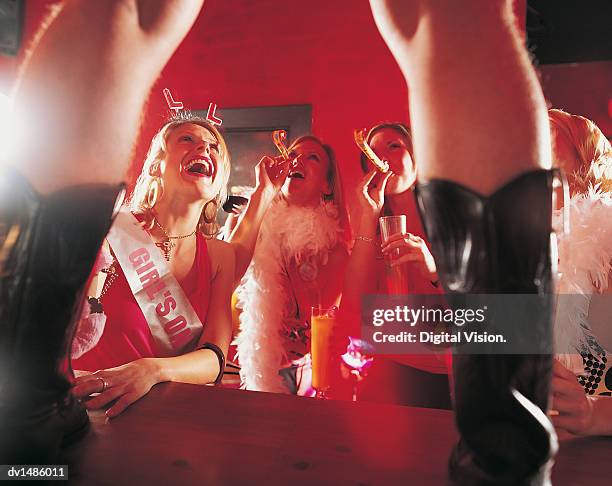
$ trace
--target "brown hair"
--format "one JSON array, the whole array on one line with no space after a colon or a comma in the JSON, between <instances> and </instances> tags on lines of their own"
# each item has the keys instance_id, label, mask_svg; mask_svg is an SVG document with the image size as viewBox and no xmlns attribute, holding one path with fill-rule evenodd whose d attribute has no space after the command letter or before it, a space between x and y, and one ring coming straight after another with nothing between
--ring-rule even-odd
<instances>
[{"instance_id":1,"label":"brown hair","mask_svg":"<svg viewBox=\"0 0 612 486\"><path fill-rule=\"evenodd\" d=\"M403 137L407 144L407 148L411 156L413 157L413 150L412 135L410 129L404 124L397 122L383 122L372 127L368 132L365 139L368 144L370 143L375 133L386 128L390 128L398 132ZM366 173L370 171L372 166L367 157L363 152L361 152L360 159L360 164L363 172Z\"/></svg>"}]
</instances>

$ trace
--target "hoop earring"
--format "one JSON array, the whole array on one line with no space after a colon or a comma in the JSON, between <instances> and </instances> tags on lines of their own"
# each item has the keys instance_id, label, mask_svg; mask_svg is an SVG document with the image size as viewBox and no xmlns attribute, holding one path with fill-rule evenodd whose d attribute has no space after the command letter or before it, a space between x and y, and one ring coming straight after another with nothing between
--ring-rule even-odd
<instances>
[{"instance_id":1,"label":"hoop earring","mask_svg":"<svg viewBox=\"0 0 612 486\"><path fill-rule=\"evenodd\" d=\"M146 208L150 210L153 209L158 200L162 197L163 193L163 183L160 177L152 177L147 188L145 200L145 204Z\"/></svg>"},{"instance_id":2,"label":"hoop earring","mask_svg":"<svg viewBox=\"0 0 612 486\"><path fill-rule=\"evenodd\" d=\"M206 224L211 224L215 222L218 208L218 204L216 199L211 199L213 200L208 201L204 206L202 215L203 219ZM212 203L214 207L211 214L209 208Z\"/></svg>"}]
</instances>

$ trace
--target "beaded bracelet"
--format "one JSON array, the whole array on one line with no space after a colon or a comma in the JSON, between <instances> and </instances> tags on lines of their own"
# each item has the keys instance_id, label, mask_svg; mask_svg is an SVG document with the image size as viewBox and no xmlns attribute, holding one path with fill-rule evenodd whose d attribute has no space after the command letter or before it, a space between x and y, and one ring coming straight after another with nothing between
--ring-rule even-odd
<instances>
[{"instance_id":1,"label":"beaded bracelet","mask_svg":"<svg viewBox=\"0 0 612 486\"><path fill-rule=\"evenodd\" d=\"M218 375L213 383L216 385L220 383L222 379L225 369L225 357L223 351L216 345L210 342L206 342L196 349L208 349L214 352L217 357L219 364L220 370Z\"/></svg>"},{"instance_id":2,"label":"beaded bracelet","mask_svg":"<svg viewBox=\"0 0 612 486\"><path fill-rule=\"evenodd\" d=\"M356 235L354 239L356 241L358 240L370 243L372 243L374 242L374 238L369 237L361 235Z\"/></svg>"}]
</instances>

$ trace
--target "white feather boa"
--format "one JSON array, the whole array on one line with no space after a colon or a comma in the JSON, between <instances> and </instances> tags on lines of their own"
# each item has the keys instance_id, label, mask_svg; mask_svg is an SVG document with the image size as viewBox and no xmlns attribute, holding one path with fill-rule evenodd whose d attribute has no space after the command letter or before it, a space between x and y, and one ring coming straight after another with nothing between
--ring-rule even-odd
<instances>
[{"instance_id":1,"label":"white feather boa","mask_svg":"<svg viewBox=\"0 0 612 486\"><path fill-rule=\"evenodd\" d=\"M558 284L558 294L570 294L558 298L555 322L555 345L557 352L564 354L585 350L595 354L588 340L593 337L588 321L588 313L592 294L605 290L608 284L608 275L612 268L612 200L609 195L603 194L592 188L588 194L575 196L570 199L570 233L559 240L559 271L561 275Z\"/></svg>"},{"instance_id":2,"label":"white feather boa","mask_svg":"<svg viewBox=\"0 0 612 486\"><path fill-rule=\"evenodd\" d=\"M263 220L252 261L236 292L238 299L237 307L242 310L240 317L240 331L234 342L237 346L242 387L250 390L287 393L287 389L278 373L280 367L287 358L281 334L287 317L288 300L291 296L291 290L287 288L288 282L283 263L294 261L298 264L314 256L318 257L322 265L326 263L328 254L342 239L337 209L332 202L323 203L316 208L294 207L279 199L271 207Z\"/></svg>"}]
</instances>

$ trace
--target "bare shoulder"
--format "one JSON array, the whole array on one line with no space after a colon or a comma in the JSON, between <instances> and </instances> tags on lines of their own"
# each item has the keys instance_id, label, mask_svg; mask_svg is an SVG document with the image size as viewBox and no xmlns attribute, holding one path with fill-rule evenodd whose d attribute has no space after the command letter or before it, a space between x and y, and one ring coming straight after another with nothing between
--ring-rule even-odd
<instances>
[{"instance_id":1,"label":"bare shoulder","mask_svg":"<svg viewBox=\"0 0 612 486\"><path fill-rule=\"evenodd\" d=\"M228 242L216 239L207 239L206 242L210 257L213 274L215 274L222 270L231 268L232 273L235 262L235 254L234 247Z\"/></svg>"}]
</instances>

